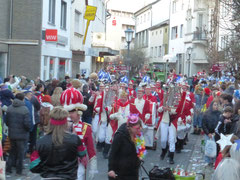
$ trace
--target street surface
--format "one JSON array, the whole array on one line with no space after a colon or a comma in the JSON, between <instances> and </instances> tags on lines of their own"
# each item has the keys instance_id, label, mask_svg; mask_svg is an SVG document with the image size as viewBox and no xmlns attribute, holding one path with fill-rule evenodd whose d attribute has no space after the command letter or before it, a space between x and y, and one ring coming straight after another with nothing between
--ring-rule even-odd
<instances>
[{"instance_id":1,"label":"street surface","mask_svg":"<svg viewBox=\"0 0 240 180\"><path fill-rule=\"evenodd\" d=\"M160 167L171 167L175 168L178 165L186 170L190 171L192 170L196 172L205 173L206 175L206 180L207 180L211 179L211 175L213 171L211 167L205 167L205 165L203 157L203 153L201 150L201 141L203 138L203 136L197 136L189 134L189 140L188 145L184 146L184 150L179 154L175 153L175 157L174 158L175 164L171 166L168 162L168 158L166 158L162 161L161 162L159 157L161 152L160 143L157 144L157 149L156 151L150 150L147 151L147 155L145 159L144 167L149 171L154 165L158 165ZM41 179L39 175L37 174L33 174L28 170L29 160L30 159L25 159L24 164L25 168L24 170L25 176L15 176L15 172L13 169L13 173L11 176L7 176L7 180L39 180ZM97 153L98 163L98 168L99 172L96 176L95 180L107 180L108 161L104 159L103 158L101 153ZM140 170L140 177L146 177L146 173L144 172L142 168Z\"/></svg>"}]
</instances>

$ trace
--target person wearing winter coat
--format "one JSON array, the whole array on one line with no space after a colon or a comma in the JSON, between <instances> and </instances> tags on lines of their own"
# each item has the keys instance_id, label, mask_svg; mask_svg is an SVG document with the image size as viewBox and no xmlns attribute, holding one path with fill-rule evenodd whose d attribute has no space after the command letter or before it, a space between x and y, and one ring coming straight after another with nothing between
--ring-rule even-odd
<instances>
[{"instance_id":1,"label":"person wearing winter coat","mask_svg":"<svg viewBox=\"0 0 240 180\"><path fill-rule=\"evenodd\" d=\"M36 149L31 155L31 160L30 169L32 173L39 173L42 178L59 180L60 179L69 180L73 180L77 179L77 175L78 163L79 160L83 162L87 163L86 150L85 146L81 140L78 136L67 131L68 127L67 117L69 116L67 111L60 107L55 107L50 113L50 121L48 125L49 126L47 134L38 140Z\"/></svg>"},{"instance_id":2,"label":"person wearing winter coat","mask_svg":"<svg viewBox=\"0 0 240 180\"><path fill-rule=\"evenodd\" d=\"M30 119L29 112L24 102L24 94L22 93L18 93L15 98L12 105L8 108L6 115L6 125L8 126L10 142L11 142L11 148L9 158L7 162L7 167L6 169L7 173L12 173L12 167L15 161L16 163L17 174L22 174L22 169L25 150L26 141L27 141L29 137L30 127Z\"/></svg>"},{"instance_id":3,"label":"person wearing winter coat","mask_svg":"<svg viewBox=\"0 0 240 180\"><path fill-rule=\"evenodd\" d=\"M214 141L214 135L215 129L218 123L221 113L218 109L219 104L218 101L213 101L210 105L208 110L204 113L203 118L203 123L202 125L205 136L205 145L207 141L208 140L213 139ZM205 156L205 162L209 164L210 164L214 163L214 159L207 156Z\"/></svg>"},{"instance_id":4,"label":"person wearing winter coat","mask_svg":"<svg viewBox=\"0 0 240 180\"><path fill-rule=\"evenodd\" d=\"M216 128L215 129L216 136L215 137L215 141L218 141L220 138L220 134L226 135L231 134L233 134L236 128L237 123L239 119L239 116L234 114L233 115L233 111L232 107L228 106L226 106L224 110L222 115L220 116L218 124Z\"/></svg>"},{"instance_id":5,"label":"person wearing winter coat","mask_svg":"<svg viewBox=\"0 0 240 180\"><path fill-rule=\"evenodd\" d=\"M115 134L113 141L112 146L109 157L108 172L109 180L119 179L122 180L138 180L139 175L138 174L139 169L140 165L140 158L139 158L136 150L135 141L135 136L140 133L142 128L141 125L141 120L137 117L136 119L131 117L131 114L128 119L127 123L122 124L118 130Z\"/></svg>"},{"instance_id":6,"label":"person wearing winter coat","mask_svg":"<svg viewBox=\"0 0 240 180\"><path fill-rule=\"evenodd\" d=\"M51 97L52 104L54 107L57 106L61 106L60 99L61 95L63 91L64 90L60 87L56 87L53 92L53 93Z\"/></svg>"}]
</instances>

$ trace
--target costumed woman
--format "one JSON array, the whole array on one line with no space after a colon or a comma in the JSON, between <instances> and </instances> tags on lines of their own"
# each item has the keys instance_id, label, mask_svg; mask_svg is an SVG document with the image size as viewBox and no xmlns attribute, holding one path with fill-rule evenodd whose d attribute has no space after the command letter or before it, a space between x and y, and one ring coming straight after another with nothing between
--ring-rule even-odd
<instances>
[{"instance_id":1,"label":"costumed woman","mask_svg":"<svg viewBox=\"0 0 240 180\"><path fill-rule=\"evenodd\" d=\"M112 147L109 158L108 172L109 180L119 179L124 180L138 180L139 176L139 169L141 160L145 155L146 153L145 144L142 131L141 120L139 119L137 115L132 114L128 118L127 123L122 124L121 126L116 133L113 140Z\"/></svg>"}]
</instances>

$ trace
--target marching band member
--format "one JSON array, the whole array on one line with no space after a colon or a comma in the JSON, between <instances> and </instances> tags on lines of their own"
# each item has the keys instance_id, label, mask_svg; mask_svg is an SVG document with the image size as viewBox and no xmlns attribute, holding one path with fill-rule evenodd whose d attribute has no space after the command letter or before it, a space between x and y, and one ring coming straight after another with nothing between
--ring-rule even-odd
<instances>
[{"instance_id":1,"label":"marching band member","mask_svg":"<svg viewBox=\"0 0 240 180\"><path fill-rule=\"evenodd\" d=\"M137 96L136 92L133 88L133 82L131 79L128 86L130 86L128 88L129 96L129 100L133 99L131 98L136 98Z\"/></svg>"},{"instance_id":2,"label":"marching band member","mask_svg":"<svg viewBox=\"0 0 240 180\"><path fill-rule=\"evenodd\" d=\"M162 100L159 108L158 109L159 115L159 119L157 127L157 131L156 135L158 135L159 128L161 128L161 142L162 152L160 157L162 161L163 160L168 150L169 150L169 156L170 164L174 164L174 156L176 139L177 129L177 124L175 118L174 121L171 121L170 116L176 114L176 110L175 108L171 108L165 105L164 107L164 100ZM168 143L169 145L169 149L168 148Z\"/></svg>"},{"instance_id":3,"label":"marching band member","mask_svg":"<svg viewBox=\"0 0 240 180\"><path fill-rule=\"evenodd\" d=\"M151 117L150 114L151 113L150 108L150 102L147 100L145 100L143 99L144 91L142 87L138 87L137 96L137 98L131 99L130 102L130 113L133 114L138 114L140 119L141 119L143 124L152 124L150 117Z\"/></svg>"},{"instance_id":4,"label":"marching band member","mask_svg":"<svg viewBox=\"0 0 240 180\"><path fill-rule=\"evenodd\" d=\"M68 88L68 89L64 91L61 95L60 101L63 106L65 110L69 111L69 116L71 120L73 123L72 127L73 133L76 133L80 138L84 145L86 146L89 160L89 179L93 179L95 174L97 173L97 160L92 135L92 129L90 124L84 123L81 119L82 111L85 111L87 108L87 106L83 104L83 97L81 93L77 90L74 88ZM78 168L78 180L83 180L86 175L85 172L86 166L86 162L80 162Z\"/></svg>"}]
</instances>

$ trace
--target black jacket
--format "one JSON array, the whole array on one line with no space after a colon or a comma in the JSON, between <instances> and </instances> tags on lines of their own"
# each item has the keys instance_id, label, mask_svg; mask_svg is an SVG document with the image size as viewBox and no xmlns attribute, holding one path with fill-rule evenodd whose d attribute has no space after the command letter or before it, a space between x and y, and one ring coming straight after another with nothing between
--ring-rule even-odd
<instances>
[{"instance_id":1,"label":"black jacket","mask_svg":"<svg viewBox=\"0 0 240 180\"><path fill-rule=\"evenodd\" d=\"M212 109L213 103L211 103L209 107L208 111L205 112L203 116L202 123L202 127L205 134L208 135L209 133L213 133L215 132L215 128L217 127L221 112L219 111L213 111Z\"/></svg>"},{"instance_id":2,"label":"black jacket","mask_svg":"<svg viewBox=\"0 0 240 180\"><path fill-rule=\"evenodd\" d=\"M66 134L63 141L63 145L59 146L57 146L53 145L52 138L52 134L46 135L37 141L37 150L39 154L41 162L40 163L35 169L30 169L34 173L40 173L41 177L46 178L56 177L65 179L70 180L74 180L77 178L78 160L78 146L82 145L80 138L76 135L74 134L66 133Z\"/></svg>"},{"instance_id":3,"label":"black jacket","mask_svg":"<svg viewBox=\"0 0 240 180\"><path fill-rule=\"evenodd\" d=\"M41 107L40 103L37 98L37 97L33 95L30 101L32 104L34 108L34 112L35 124L39 124L40 122L40 116L39 112Z\"/></svg>"},{"instance_id":4,"label":"black jacket","mask_svg":"<svg viewBox=\"0 0 240 180\"><path fill-rule=\"evenodd\" d=\"M83 122L87 122L85 121L88 117L92 117L93 113L93 104L89 104L89 100L91 96L91 93L86 92L82 92L82 94L84 98L83 105L84 103L87 107L87 110L85 111L83 111L82 118Z\"/></svg>"},{"instance_id":5,"label":"black jacket","mask_svg":"<svg viewBox=\"0 0 240 180\"><path fill-rule=\"evenodd\" d=\"M7 111L6 118L6 125L8 126L9 130L9 138L15 140L28 140L30 128L30 119L29 112L26 106L25 105L24 101L18 100L19 99L14 99L13 104L9 106Z\"/></svg>"},{"instance_id":6,"label":"black jacket","mask_svg":"<svg viewBox=\"0 0 240 180\"><path fill-rule=\"evenodd\" d=\"M221 114L220 119L217 126L215 130L216 134L215 139L216 141L220 139L220 134L222 133L224 135L231 134L235 133L236 129L237 123L239 119L239 116L237 115L233 115L231 118L231 122L230 122L226 124L224 124L224 120L227 119L222 115Z\"/></svg>"},{"instance_id":7,"label":"black jacket","mask_svg":"<svg viewBox=\"0 0 240 180\"><path fill-rule=\"evenodd\" d=\"M109 171L113 170L118 176L119 179L124 180L138 180L138 172L140 165L140 161L138 157L137 156L135 144L132 141L126 125L126 123L125 123L120 126L120 127L116 133L113 140L112 147L109 158Z\"/></svg>"}]
</instances>

